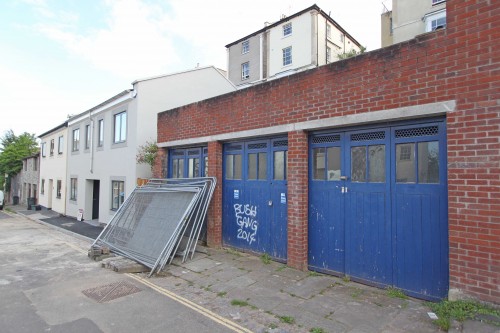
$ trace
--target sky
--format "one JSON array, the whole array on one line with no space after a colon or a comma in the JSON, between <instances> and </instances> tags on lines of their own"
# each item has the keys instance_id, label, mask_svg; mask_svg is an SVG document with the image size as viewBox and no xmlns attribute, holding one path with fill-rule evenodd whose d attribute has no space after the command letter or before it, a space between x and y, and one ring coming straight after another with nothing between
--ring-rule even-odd
<instances>
[{"instance_id":1,"label":"sky","mask_svg":"<svg viewBox=\"0 0 500 333\"><path fill-rule=\"evenodd\" d=\"M133 88L131 83L138 79L212 65L225 70L227 66L226 45L262 28L265 22L277 22L282 14L291 15L315 4L328 14L369 51L380 47L380 16L386 6L390 10L391 0L255 0L249 1L231 0L0 0L0 99L3 103L0 113L0 138L10 129L17 135L27 132L36 136L48 131L65 122L69 115L76 115L97 105L124 90Z\"/></svg>"}]
</instances>

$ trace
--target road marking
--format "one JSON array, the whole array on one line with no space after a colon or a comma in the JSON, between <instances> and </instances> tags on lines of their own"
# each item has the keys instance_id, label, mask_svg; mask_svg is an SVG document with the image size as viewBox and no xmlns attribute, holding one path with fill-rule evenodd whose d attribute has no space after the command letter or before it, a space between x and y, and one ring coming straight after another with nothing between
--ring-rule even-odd
<instances>
[{"instance_id":1,"label":"road marking","mask_svg":"<svg viewBox=\"0 0 500 333\"><path fill-rule=\"evenodd\" d=\"M251 333L253 332L243 327L238 324L227 319L205 308L180 296L163 288L158 286L151 282L139 276L130 273L124 274L162 294L177 302L182 304L187 307L230 329L236 332L247 333Z\"/></svg>"}]
</instances>

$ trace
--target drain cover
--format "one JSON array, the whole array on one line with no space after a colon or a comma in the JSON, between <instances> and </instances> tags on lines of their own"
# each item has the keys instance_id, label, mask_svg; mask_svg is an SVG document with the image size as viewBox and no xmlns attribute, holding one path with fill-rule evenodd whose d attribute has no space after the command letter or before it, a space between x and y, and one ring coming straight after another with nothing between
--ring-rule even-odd
<instances>
[{"instance_id":1,"label":"drain cover","mask_svg":"<svg viewBox=\"0 0 500 333\"><path fill-rule=\"evenodd\" d=\"M83 294L99 303L103 303L109 301L132 294L142 290L131 284L125 281L117 282L101 286L88 289L82 291Z\"/></svg>"}]
</instances>

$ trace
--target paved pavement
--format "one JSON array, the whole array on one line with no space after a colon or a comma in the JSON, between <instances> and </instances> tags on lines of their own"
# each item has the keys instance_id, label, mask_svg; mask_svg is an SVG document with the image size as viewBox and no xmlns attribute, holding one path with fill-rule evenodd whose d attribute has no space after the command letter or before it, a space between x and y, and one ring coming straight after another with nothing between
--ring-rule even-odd
<instances>
[{"instance_id":1,"label":"paved pavement","mask_svg":"<svg viewBox=\"0 0 500 333\"><path fill-rule=\"evenodd\" d=\"M163 295L169 295L180 302L187 301L220 317L254 332L282 333L287 332L339 332L352 333L375 332L435 332L439 331L427 314L430 310L422 301L410 298L404 299L391 297L385 290L378 289L330 276L295 270L276 262L266 263L259 257L231 250L204 248L204 253L196 253L194 259L183 264L176 260L160 275L148 279L146 274L127 274L127 276L140 281ZM476 321L467 321L462 325L455 325L449 332L480 333L500 333L499 328ZM27 216L36 221L45 221L43 211L41 216L33 214ZM113 273L111 280L120 279L121 274ZM68 222L58 221L62 225L76 220L65 217ZM97 324L102 331L119 332L113 328L105 330ZM96 264L88 259L84 266ZM51 228L60 228L52 224L45 224Z\"/></svg>"}]
</instances>

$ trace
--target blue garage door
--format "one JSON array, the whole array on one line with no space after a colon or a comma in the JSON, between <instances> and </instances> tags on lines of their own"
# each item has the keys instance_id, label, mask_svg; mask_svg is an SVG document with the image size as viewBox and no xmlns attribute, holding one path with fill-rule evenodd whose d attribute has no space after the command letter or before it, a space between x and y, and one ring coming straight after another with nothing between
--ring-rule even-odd
<instances>
[{"instance_id":1,"label":"blue garage door","mask_svg":"<svg viewBox=\"0 0 500 333\"><path fill-rule=\"evenodd\" d=\"M243 142L229 143L224 145L223 214L223 244L230 246L259 253L265 253L278 260L285 261L287 256L287 158L288 138L278 138Z\"/></svg>"},{"instance_id":2,"label":"blue garage door","mask_svg":"<svg viewBox=\"0 0 500 333\"><path fill-rule=\"evenodd\" d=\"M446 154L445 124L442 120L427 123L313 134L310 139L309 250L309 269L341 275L348 275L355 280L379 286L394 286L413 296L433 300L445 297L448 289L448 252Z\"/></svg>"}]
</instances>

